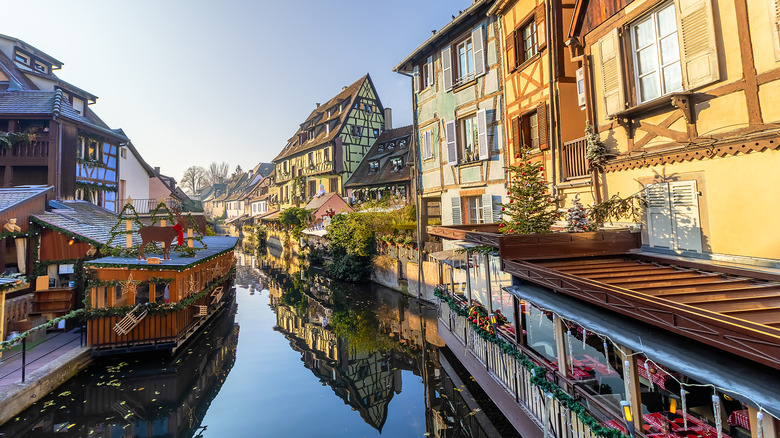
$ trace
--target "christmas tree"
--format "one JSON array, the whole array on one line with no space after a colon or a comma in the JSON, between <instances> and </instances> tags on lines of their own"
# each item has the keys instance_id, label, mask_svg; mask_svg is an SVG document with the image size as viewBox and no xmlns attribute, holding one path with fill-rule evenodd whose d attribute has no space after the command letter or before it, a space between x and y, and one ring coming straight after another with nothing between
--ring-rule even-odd
<instances>
[{"instance_id":1,"label":"christmas tree","mask_svg":"<svg viewBox=\"0 0 780 438\"><path fill-rule=\"evenodd\" d=\"M107 242L107 246L122 247L126 247L126 236L137 233L143 226L137 213L132 204L132 200L128 199L122 210L119 214L119 221L114 225L110 231L110 237ZM131 245L131 248L126 248L128 251L137 250L137 245ZM131 225L130 230L127 229L127 221L130 221ZM122 236L122 238L117 239L118 236Z\"/></svg>"},{"instance_id":2,"label":"christmas tree","mask_svg":"<svg viewBox=\"0 0 780 438\"><path fill-rule=\"evenodd\" d=\"M541 162L531 162L527 149L515 157L520 159L519 164L509 167L506 171L511 177L508 190L509 202L501 205L502 217L499 226L500 232L504 234L518 234L549 233L553 223L561 216L557 209L557 201L548 192L548 183L544 177L544 168Z\"/></svg>"},{"instance_id":3,"label":"christmas tree","mask_svg":"<svg viewBox=\"0 0 780 438\"><path fill-rule=\"evenodd\" d=\"M150 216L151 224L156 225L163 220L167 220L165 226L172 226L177 223L175 218L173 214L166 204L164 200L160 198L158 205L150 212Z\"/></svg>"},{"instance_id":4,"label":"christmas tree","mask_svg":"<svg viewBox=\"0 0 780 438\"><path fill-rule=\"evenodd\" d=\"M566 229L570 232L581 232L588 231L592 228L585 209L579 199L579 194L576 194L572 201L572 205L567 212L566 217L568 224Z\"/></svg>"}]
</instances>

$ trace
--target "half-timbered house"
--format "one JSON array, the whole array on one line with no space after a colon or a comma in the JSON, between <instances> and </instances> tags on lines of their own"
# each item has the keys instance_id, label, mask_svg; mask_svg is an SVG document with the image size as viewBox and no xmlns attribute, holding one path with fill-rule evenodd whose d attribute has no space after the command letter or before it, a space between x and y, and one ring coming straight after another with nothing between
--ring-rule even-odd
<instances>
[{"instance_id":1,"label":"half-timbered house","mask_svg":"<svg viewBox=\"0 0 780 438\"><path fill-rule=\"evenodd\" d=\"M279 188L280 209L303 205L319 192L343 194L343 185L353 174L384 128L385 110L368 74L351 85L343 88L341 92L324 104L318 104L273 162L275 166L276 184Z\"/></svg>"}]
</instances>

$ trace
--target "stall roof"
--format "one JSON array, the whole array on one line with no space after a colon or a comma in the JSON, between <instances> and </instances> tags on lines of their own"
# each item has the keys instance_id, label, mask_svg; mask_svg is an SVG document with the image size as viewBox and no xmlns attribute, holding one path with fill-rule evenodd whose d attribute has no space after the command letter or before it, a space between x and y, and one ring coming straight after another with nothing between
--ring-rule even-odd
<instances>
[{"instance_id":1,"label":"stall roof","mask_svg":"<svg viewBox=\"0 0 780 438\"><path fill-rule=\"evenodd\" d=\"M207 248L197 251L195 257L184 257L180 255L174 250L170 251L170 260L161 260L161 264L148 264L146 260L138 260L137 258L115 257L105 257L86 262L85 266L103 267L116 265L130 268L143 269L172 269L179 270L186 269L209 258L213 257L234 249L238 241L237 237L206 236L202 239ZM153 256L151 253L146 256Z\"/></svg>"},{"instance_id":2,"label":"stall roof","mask_svg":"<svg viewBox=\"0 0 780 438\"><path fill-rule=\"evenodd\" d=\"M56 205L67 208L57 208L31 217L43 226L89 242L92 244L105 245L111 237L111 230L119 221L119 215L86 201L58 201ZM134 244L140 244L142 239L135 233L133 239Z\"/></svg>"}]
</instances>

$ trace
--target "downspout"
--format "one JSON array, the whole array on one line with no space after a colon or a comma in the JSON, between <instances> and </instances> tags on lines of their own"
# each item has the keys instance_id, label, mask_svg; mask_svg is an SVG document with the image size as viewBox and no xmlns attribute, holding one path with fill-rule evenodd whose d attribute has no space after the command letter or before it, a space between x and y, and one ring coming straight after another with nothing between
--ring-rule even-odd
<instances>
[{"instance_id":1,"label":"downspout","mask_svg":"<svg viewBox=\"0 0 780 438\"><path fill-rule=\"evenodd\" d=\"M57 164L56 199L61 201L61 190L62 180L61 182L62 174L62 124L58 122L58 145Z\"/></svg>"},{"instance_id":2,"label":"downspout","mask_svg":"<svg viewBox=\"0 0 780 438\"><path fill-rule=\"evenodd\" d=\"M548 116L548 127L549 131L552 168L552 194L554 197L557 193L557 167L561 164L556 162L556 151L561 134L560 127L559 100L557 85L557 57L553 52L556 46L553 32L552 30L554 14L552 2L545 2L545 30L547 45L547 50L549 78L550 113Z\"/></svg>"},{"instance_id":3,"label":"downspout","mask_svg":"<svg viewBox=\"0 0 780 438\"><path fill-rule=\"evenodd\" d=\"M416 202L416 218L417 226L416 226L418 253L417 261L418 266L417 289L417 298L421 299L422 295L423 267L423 252L421 211L422 201L421 179L420 168L422 164L421 157L419 150L420 141L419 136L417 112L417 96L414 90L414 76L401 71L396 72L400 74L409 77L411 81L413 121L413 130L412 135L414 139L415 165L412 169Z\"/></svg>"}]
</instances>

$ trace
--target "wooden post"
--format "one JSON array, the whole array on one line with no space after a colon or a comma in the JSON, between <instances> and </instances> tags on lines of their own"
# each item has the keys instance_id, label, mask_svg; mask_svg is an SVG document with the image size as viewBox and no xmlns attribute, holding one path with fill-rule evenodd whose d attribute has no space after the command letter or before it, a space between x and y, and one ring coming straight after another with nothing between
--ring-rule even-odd
<instances>
[{"instance_id":1,"label":"wooden post","mask_svg":"<svg viewBox=\"0 0 780 438\"><path fill-rule=\"evenodd\" d=\"M192 228L188 228L187 231L187 240L188 238L187 244L190 248L194 247L193 238L193 230Z\"/></svg>"},{"instance_id":2,"label":"wooden post","mask_svg":"<svg viewBox=\"0 0 780 438\"><path fill-rule=\"evenodd\" d=\"M131 248L132 246L132 234L127 232L126 237L126 248ZM131 230L132 232L132 221L130 220L126 220L126 231L130 232Z\"/></svg>"},{"instance_id":3,"label":"wooden post","mask_svg":"<svg viewBox=\"0 0 780 438\"><path fill-rule=\"evenodd\" d=\"M490 273L489 264L489 256L486 254L481 255L484 257L485 281L487 292L487 304L486 308L489 315L494 313L492 298L492 289Z\"/></svg>"},{"instance_id":4,"label":"wooden post","mask_svg":"<svg viewBox=\"0 0 780 438\"><path fill-rule=\"evenodd\" d=\"M470 269L470 254L467 249L466 253L466 284L467 300L468 306L472 306L472 294L469 267Z\"/></svg>"},{"instance_id":5,"label":"wooden post","mask_svg":"<svg viewBox=\"0 0 780 438\"><path fill-rule=\"evenodd\" d=\"M0 341L4 341L5 314L4 316L5 298L6 294L5 291L0 291ZM2 358L2 350L0 350L0 358Z\"/></svg>"},{"instance_id":6,"label":"wooden post","mask_svg":"<svg viewBox=\"0 0 780 438\"><path fill-rule=\"evenodd\" d=\"M641 390L636 355L631 354L634 352L621 345L619 349L623 351L623 365L628 371L624 370L624 379L626 394L626 398L629 402L634 424L635 430L642 431L643 418L642 415Z\"/></svg>"},{"instance_id":7,"label":"wooden post","mask_svg":"<svg viewBox=\"0 0 780 438\"><path fill-rule=\"evenodd\" d=\"M567 342L566 335L568 334L562 319L554 314L553 316L554 324L554 334L556 343L556 347L558 359L558 372L566 378L570 378L570 358L568 357Z\"/></svg>"}]
</instances>

